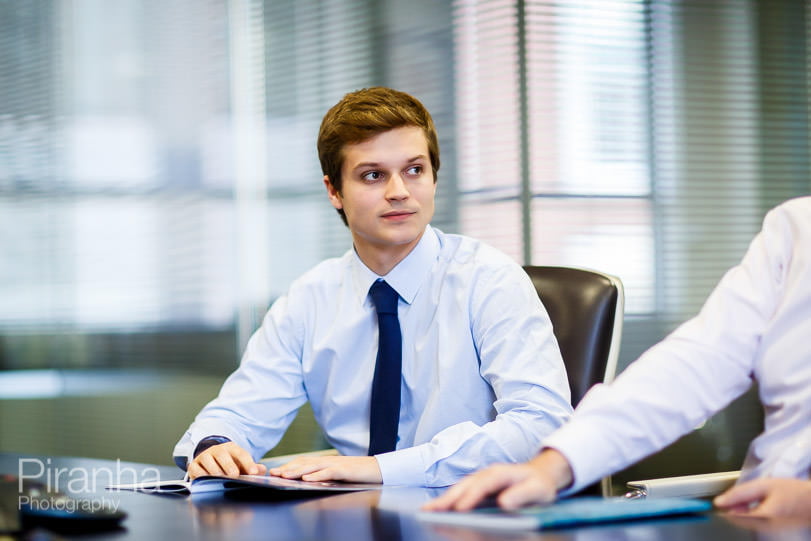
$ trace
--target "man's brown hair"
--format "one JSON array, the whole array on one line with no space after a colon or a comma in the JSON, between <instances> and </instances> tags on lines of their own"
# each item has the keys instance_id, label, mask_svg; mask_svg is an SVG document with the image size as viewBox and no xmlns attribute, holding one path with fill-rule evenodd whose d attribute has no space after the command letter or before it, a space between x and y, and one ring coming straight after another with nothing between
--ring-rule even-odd
<instances>
[{"instance_id":1,"label":"man's brown hair","mask_svg":"<svg viewBox=\"0 0 811 541\"><path fill-rule=\"evenodd\" d=\"M382 133L401 127L414 126L422 129L426 139L434 179L436 183L440 163L438 139L431 115L421 102L407 93L384 87L371 87L347 94L327 112L322 121L317 142L318 153L323 174L327 176L334 189L340 194L342 190L341 172L344 161L343 149L346 145L360 143ZM346 217L342 209L337 210L346 225Z\"/></svg>"}]
</instances>

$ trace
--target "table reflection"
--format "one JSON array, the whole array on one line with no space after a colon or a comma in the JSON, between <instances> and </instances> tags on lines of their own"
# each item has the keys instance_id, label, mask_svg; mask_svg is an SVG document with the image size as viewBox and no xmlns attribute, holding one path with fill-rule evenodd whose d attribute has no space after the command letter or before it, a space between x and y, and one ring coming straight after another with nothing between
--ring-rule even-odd
<instances>
[{"instance_id":1,"label":"table reflection","mask_svg":"<svg viewBox=\"0 0 811 541\"><path fill-rule=\"evenodd\" d=\"M522 531L514 532L478 529L421 522L416 517L421 505L436 496L437 491L430 489L397 487L295 500L268 498L267 491L251 494L240 491L224 494L195 496L191 498L195 530L203 537L249 539L330 539L336 541L399 541L412 539L450 541L525 541L541 539L551 541L596 541L606 539L622 541L666 541L697 538L717 540L732 539L755 539L759 541L811 541L811 522L769 521L731 517L716 513L593 525L545 531Z\"/></svg>"},{"instance_id":2,"label":"table reflection","mask_svg":"<svg viewBox=\"0 0 811 541\"><path fill-rule=\"evenodd\" d=\"M811 516L804 519L782 519L780 520L743 517L725 514L723 518L732 525L755 532L755 538L759 541L811 541Z\"/></svg>"}]
</instances>

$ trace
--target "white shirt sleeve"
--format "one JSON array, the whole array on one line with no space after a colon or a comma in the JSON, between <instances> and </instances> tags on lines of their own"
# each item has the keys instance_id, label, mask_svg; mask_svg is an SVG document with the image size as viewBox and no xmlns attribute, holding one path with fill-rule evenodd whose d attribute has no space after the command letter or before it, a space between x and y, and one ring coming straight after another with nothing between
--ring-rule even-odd
<instances>
[{"instance_id":1,"label":"white shirt sleeve","mask_svg":"<svg viewBox=\"0 0 811 541\"><path fill-rule=\"evenodd\" d=\"M567 493L574 492L659 450L691 430L747 390L752 383L753 365L764 330L780 298L783 274L791 255L791 245L779 219L771 214L764 223L763 231L754 239L741 263L726 273L697 316L683 324L664 340L647 351L610 385L597 385L583 398L570 423L546 440L545 446L555 448L567 458L573 469L575 481Z\"/></svg>"}]
</instances>

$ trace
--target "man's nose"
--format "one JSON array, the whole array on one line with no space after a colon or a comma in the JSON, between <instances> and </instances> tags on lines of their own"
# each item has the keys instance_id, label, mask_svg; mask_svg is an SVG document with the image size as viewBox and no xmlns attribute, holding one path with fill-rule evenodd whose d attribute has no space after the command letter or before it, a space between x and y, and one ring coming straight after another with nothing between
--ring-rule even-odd
<instances>
[{"instance_id":1,"label":"man's nose","mask_svg":"<svg viewBox=\"0 0 811 541\"><path fill-rule=\"evenodd\" d=\"M401 200L409 197L409 193L403 180L400 174L393 174L387 183L385 197L390 200Z\"/></svg>"}]
</instances>

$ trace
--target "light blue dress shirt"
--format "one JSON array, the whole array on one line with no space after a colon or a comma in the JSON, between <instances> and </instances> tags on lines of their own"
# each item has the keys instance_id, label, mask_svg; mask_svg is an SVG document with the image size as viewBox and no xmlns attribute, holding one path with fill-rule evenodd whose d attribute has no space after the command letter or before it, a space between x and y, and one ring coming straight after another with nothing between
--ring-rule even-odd
<instances>
[{"instance_id":1,"label":"light blue dress shirt","mask_svg":"<svg viewBox=\"0 0 811 541\"><path fill-rule=\"evenodd\" d=\"M412 252L383 278L400 294L398 310L403 340L401 405L397 450L376 456L385 484L440 486L452 484L465 475L494 462L518 462L528 460L540 450L544 438L568 419L571 413L569 385L550 321L526 273L511 258L487 245L464 236L445 234L429 226ZM343 256L322 262L294 282L286 295L275 301L259 329L250 340L239 368L226 380L218 397L203 408L175 448L174 455L190 458L197 443L206 436L222 435L241 445L257 459L277 444L299 407L309 399L316 419L332 445L343 455L366 455L369 442L370 395L378 342L377 315L367 291L379 277L364 265L353 249Z\"/></svg>"}]
</instances>

